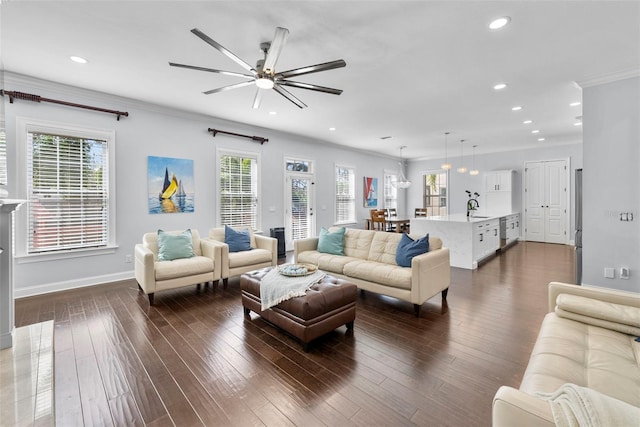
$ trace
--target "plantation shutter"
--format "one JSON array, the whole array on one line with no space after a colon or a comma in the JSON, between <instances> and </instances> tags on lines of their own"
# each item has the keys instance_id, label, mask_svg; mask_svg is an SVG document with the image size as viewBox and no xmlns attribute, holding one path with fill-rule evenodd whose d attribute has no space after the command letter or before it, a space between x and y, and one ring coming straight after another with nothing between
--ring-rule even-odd
<instances>
[{"instance_id":1,"label":"plantation shutter","mask_svg":"<svg viewBox=\"0 0 640 427\"><path fill-rule=\"evenodd\" d=\"M355 222L355 173L353 169L348 167L336 166L336 223L351 223Z\"/></svg>"},{"instance_id":2,"label":"plantation shutter","mask_svg":"<svg viewBox=\"0 0 640 427\"><path fill-rule=\"evenodd\" d=\"M6 135L4 127L4 123L0 122L0 185L7 185L7 163L6 142Z\"/></svg>"},{"instance_id":3,"label":"plantation shutter","mask_svg":"<svg viewBox=\"0 0 640 427\"><path fill-rule=\"evenodd\" d=\"M397 176L394 174L384 174L384 208L397 208L397 187L396 189Z\"/></svg>"},{"instance_id":4,"label":"plantation shutter","mask_svg":"<svg viewBox=\"0 0 640 427\"><path fill-rule=\"evenodd\" d=\"M310 215L309 196L311 180L307 178L292 178L290 181L291 189L292 221L291 232L293 240L309 237L310 233L310 223L311 217Z\"/></svg>"},{"instance_id":5,"label":"plantation shutter","mask_svg":"<svg viewBox=\"0 0 640 427\"><path fill-rule=\"evenodd\" d=\"M106 247L108 242L109 197L108 156L107 141L41 133L29 132L27 136L28 184L28 202L29 219L28 254L84 248Z\"/></svg>"},{"instance_id":6,"label":"plantation shutter","mask_svg":"<svg viewBox=\"0 0 640 427\"><path fill-rule=\"evenodd\" d=\"M257 229L257 158L229 155L221 155L220 160L220 211L221 225L228 225L234 227L249 227L253 230Z\"/></svg>"}]
</instances>

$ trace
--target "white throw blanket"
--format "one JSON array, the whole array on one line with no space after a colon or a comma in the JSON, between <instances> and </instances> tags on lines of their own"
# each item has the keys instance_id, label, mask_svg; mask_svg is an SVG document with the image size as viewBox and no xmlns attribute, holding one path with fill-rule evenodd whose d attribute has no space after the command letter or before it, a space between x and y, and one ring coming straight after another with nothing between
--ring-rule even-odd
<instances>
[{"instance_id":1,"label":"white throw blanket","mask_svg":"<svg viewBox=\"0 0 640 427\"><path fill-rule=\"evenodd\" d=\"M585 387L581 387L567 382L552 393L537 393L542 397L549 401L556 426L563 427L623 427L640 425L640 409L627 403Z\"/></svg>"},{"instance_id":2,"label":"white throw blanket","mask_svg":"<svg viewBox=\"0 0 640 427\"><path fill-rule=\"evenodd\" d=\"M302 276L290 277L281 275L276 268L274 268L261 279L260 286L261 310L265 310L291 298L304 296L307 290L314 284L320 281L326 274L319 270L307 276Z\"/></svg>"}]
</instances>

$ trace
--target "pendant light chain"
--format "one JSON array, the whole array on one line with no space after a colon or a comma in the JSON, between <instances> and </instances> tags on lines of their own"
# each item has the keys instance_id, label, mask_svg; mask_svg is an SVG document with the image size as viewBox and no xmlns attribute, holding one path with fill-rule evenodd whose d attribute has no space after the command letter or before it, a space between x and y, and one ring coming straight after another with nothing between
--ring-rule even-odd
<instances>
[{"instance_id":1,"label":"pendant light chain","mask_svg":"<svg viewBox=\"0 0 640 427\"><path fill-rule=\"evenodd\" d=\"M452 167L451 163L448 162L448 151L447 146L448 148L448 143L447 138L450 133L451 132L446 132L444 133L445 137L445 161L441 166L442 169L446 170L450 170Z\"/></svg>"}]
</instances>

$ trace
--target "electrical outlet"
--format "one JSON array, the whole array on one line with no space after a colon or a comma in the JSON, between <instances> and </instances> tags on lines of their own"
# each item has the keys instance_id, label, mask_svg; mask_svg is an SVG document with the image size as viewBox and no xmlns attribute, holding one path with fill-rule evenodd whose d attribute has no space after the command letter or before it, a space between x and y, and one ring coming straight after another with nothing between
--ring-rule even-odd
<instances>
[{"instance_id":1,"label":"electrical outlet","mask_svg":"<svg viewBox=\"0 0 640 427\"><path fill-rule=\"evenodd\" d=\"M630 269L626 267L621 267L620 270L620 278L623 279L627 279L627 281L630 277Z\"/></svg>"},{"instance_id":2,"label":"electrical outlet","mask_svg":"<svg viewBox=\"0 0 640 427\"><path fill-rule=\"evenodd\" d=\"M127 254L126 256L125 254L125 263L132 263L133 261L133 256L131 254Z\"/></svg>"},{"instance_id":3,"label":"electrical outlet","mask_svg":"<svg viewBox=\"0 0 640 427\"><path fill-rule=\"evenodd\" d=\"M604 268L604 277L607 278L614 279L615 277L615 269L613 268Z\"/></svg>"}]
</instances>

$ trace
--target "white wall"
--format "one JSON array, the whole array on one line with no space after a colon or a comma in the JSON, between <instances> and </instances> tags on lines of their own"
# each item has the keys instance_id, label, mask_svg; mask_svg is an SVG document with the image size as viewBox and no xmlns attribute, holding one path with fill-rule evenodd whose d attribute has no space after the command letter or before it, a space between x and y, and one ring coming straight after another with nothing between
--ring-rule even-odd
<instances>
[{"instance_id":1,"label":"white wall","mask_svg":"<svg viewBox=\"0 0 640 427\"><path fill-rule=\"evenodd\" d=\"M640 292L640 149L640 78L636 77L615 82L583 88L583 126L584 140L583 205L584 209L583 222L583 283L587 284ZM630 280L619 279L619 267L628 267L632 270ZM616 268L616 279L603 278L604 267ZM620 212L632 212L634 217L633 222L620 222Z\"/></svg>"},{"instance_id":2,"label":"white wall","mask_svg":"<svg viewBox=\"0 0 640 427\"><path fill-rule=\"evenodd\" d=\"M116 181L117 249L114 254L50 261L28 262L18 258L15 269L16 297L134 277L132 263L125 263L125 256L133 253L133 246L140 241L143 233L161 228L168 230L190 228L198 229L205 236L210 228L217 225L217 191L215 179L216 147L260 153L261 158L261 228L267 235L270 228L284 225L284 157L291 156L313 160L316 166L316 213L317 229L334 225L334 165L336 161L356 167L356 189L357 227L362 228L369 213L362 200L364 175L377 177L381 193L384 170L398 169L398 159L349 150L323 141L306 139L293 135L189 113L12 74L5 73L4 89L31 93L46 97L130 112L118 122L113 115L46 103L37 103L17 100L11 105L4 96L7 129L8 161L10 182L8 188L12 197L24 197L17 193L17 175L25 172L24 165L16 165L16 118L21 117L64 123L83 127L116 130ZM147 155L194 159L195 197L195 213L149 214L147 206ZM206 131L210 127L269 138L264 145L245 139L220 135L214 138ZM404 206L404 195L400 194L399 206ZM16 225L25 228L24 221Z\"/></svg>"},{"instance_id":3,"label":"white wall","mask_svg":"<svg viewBox=\"0 0 640 427\"><path fill-rule=\"evenodd\" d=\"M573 179L575 169L582 167L582 144L578 143L574 144L556 146L551 142L540 143L540 148L493 153L475 156L475 164L480 174L472 177L469 173L461 174L455 171L457 158L448 158L454 167L449 173L450 181L448 189L449 193L450 213L465 213L468 197L464 190L481 193L481 210L484 184L484 172L495 170L514 170L514 205L523 214L523 180L524 162L529 161L556 160L569 159L571 168L570 177L570 204L569 221L570 225L567 230L570 235L569 239L573 242L574 230L574 186ZM443 159L410 162L410 170L409 179L419 184L425 171L440 169ZM414 185L408 190L407 199L407 208L412 211L414 207L422 206L422 189L420 185Z\"/></svg>"}]
</instances>

